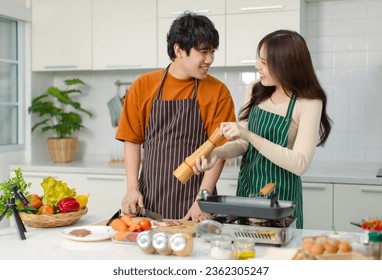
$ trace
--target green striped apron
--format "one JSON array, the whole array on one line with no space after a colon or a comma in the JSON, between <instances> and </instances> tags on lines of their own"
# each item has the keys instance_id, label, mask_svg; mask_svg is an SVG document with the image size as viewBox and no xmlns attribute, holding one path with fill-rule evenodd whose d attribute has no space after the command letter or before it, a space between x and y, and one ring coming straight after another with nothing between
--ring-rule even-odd
<instances>
[{"instance_id":1,"label":"green striped apron","mask_svg":"<svg viewBox=\"0 0 382 280\"><path fill-rule=\"evenodd\" d=\"M249 145L247 152L243 156L239 174L237 196L248 197L252 194L257 194L263 186L269 183L275 183L278 196L278 200L294 201L296 205L294 214L297 219L297 228L303 228L303 219L302 186L300 177L276 165L258 152L253 145ZM251 110L248 119L248 129L254 133L276 144L287 147L288 143L288 133L291 121L296 98L292 97L289 103L287 112L285 117L269 112L262 110L256 104Z\"/></svg>"}]
</instances>

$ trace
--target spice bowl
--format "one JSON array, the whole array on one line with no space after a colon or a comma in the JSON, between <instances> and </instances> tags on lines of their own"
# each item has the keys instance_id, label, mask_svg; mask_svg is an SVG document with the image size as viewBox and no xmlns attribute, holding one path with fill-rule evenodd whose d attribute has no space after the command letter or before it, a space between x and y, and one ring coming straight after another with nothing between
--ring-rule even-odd
<instances>
[{"instance_id":1,"label":"spice bowl","mask_svg":"<svg viewBox=\"0 0 382 280\"><path fill-rule=\"evenodd\" d=\"M245 260L255 258L255 243L252 239L248 238L238 238L240 239L235 239L233 245L233 255L235 259L241 260Z\"/></svg>"},{"instance_id":2,"label":"spice bowl","mask_svg":"<svg viewBox=\"0 0 382 280\"><path fill-rule=\"evenodd\" d=\"M233 259L232 249L233 249L231 236L227 235L218 235L210 238L211 247L210 250L210 255L212 259L221 260L226 260Z\"/></svg>"}]
</instances>

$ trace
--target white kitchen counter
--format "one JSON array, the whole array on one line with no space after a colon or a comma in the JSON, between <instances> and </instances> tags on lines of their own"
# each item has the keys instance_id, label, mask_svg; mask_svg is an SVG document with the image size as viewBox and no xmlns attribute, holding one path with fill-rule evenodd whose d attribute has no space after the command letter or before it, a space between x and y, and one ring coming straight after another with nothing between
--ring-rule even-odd
<instances>
[{"instance_id":1,"label":"white kitchen counter","mask_svg":"<svg viewBox=\"0 0 382 280\"><path fill-rule=\"evenodd\" d=\"M382 168L382 163L346 162L313 162L310 168L302 177L303 182L308 182L350 184L359 184L382 185L382 178L377 178L376 175L379 169ZM50 162L42 162L26 164L14 164L10 166L11 169L15 169L19 167L24 171L39 172L54 172L77 173L98 174L121 175L125 174L124 165L111 165L106 161L75 161L75 162L63 164L57 164ZM222 179L237 179L239 167L234 165L226 165L220 177Z\"/></svg>"},{"instance_id":2,"label":"white kitchen counter","mask_svg":"<svg viewBox=\"0 0 382 280\"><path fill-rule=\"evenodd\" d=\"M194 238L194 248L192 254L187 257L179 257L172 255L168 256L164 256L157 254L144 254L137 245L127 244L120 244L114 243L111 239L102 241L87 242L73 241L62 236L61 232L69 227L74 227L92 225L108 218L96 216L86 215L75 224L67 227L49 228L35 228L26 226L26 240L20 240L16 227L11 227L0 230L0 259L7 260L77 260L150 260L206 260L211 259L209 255L209 243L200 238ZM301 238L304 236L314 236L322 234L324 231L308 230L296 230L294 236L287 245L282 246L282 248L301 248ZM276 248L271 245L258 244L255 246L256 252L256 259L261 259L269 248ZM351 233L355 236L362 236L358 233Z\"/></svg>"}]
</instances>

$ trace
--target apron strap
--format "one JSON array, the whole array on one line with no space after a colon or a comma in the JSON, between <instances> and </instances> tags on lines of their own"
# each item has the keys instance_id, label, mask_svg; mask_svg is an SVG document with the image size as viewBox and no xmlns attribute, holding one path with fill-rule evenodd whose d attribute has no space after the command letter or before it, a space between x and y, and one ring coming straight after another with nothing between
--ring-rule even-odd
<instances>
[{"instance_id":1,"label":"apron strap","mask_svg":"<svg viewBox=\"0 0 382 280\"><path fill-rule=\"evenodd\" d=\"M285 117L285 121L290 122L292 118L292 115L296 100L296 96L294 94L291 98L291 99L288 106L287 112Z\"/></svg>"},{"instance_id":2,"label":"apron strap","mask_svg":"<svg viewBox=\"0 0 382 280\"><path fill-rule=\"evenodd\" d=\"M163 84L166 76L168 72L169 68L171 64L171 62L165 69L164 73L162 77L158 92L157 93L156 100L161 100L162 98L162 94ZM195 78L194 85L194 90L192 99L195 100L196 98L198 86L198 79Z\"/></svg>"}]
</instances>

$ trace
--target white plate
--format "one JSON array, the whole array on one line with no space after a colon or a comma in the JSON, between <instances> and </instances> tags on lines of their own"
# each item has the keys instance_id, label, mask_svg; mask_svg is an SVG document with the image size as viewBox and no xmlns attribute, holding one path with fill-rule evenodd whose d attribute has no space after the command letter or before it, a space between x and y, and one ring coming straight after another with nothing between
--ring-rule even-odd
<instances>
[{"instance_id":1,"label":"white plate","mask_svg":"<svg viewBox=\"0 0 382 280\"><path fill-rule=\"evenodd\" d=\"M111 237L109 232L111 228L110 226L82 226L78 227L74 227L68 228L62 231L61 235L66 238L77 241L83 241L87 242L92 241L98 241L110 239ZM80 237L69 234L72 230L76 230L77 229L85 229L91 231L91 233L90 234L83 237Z\"/></svg>"}]
</instances>

